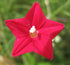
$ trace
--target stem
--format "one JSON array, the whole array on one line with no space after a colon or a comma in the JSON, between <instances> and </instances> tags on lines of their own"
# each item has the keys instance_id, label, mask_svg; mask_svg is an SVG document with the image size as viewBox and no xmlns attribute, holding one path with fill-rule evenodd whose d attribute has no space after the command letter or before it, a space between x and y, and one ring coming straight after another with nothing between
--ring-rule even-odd
<instances>
[{"instance_id":1,"label":"stem","mask_svg":"<svg viewBox=\"0 0 70 65\"><path fill-rule=\"evenodd\" d=\"M51 17L51 12L49 2L49 0L45 0L45 2L48 14L47 17L49 20Z\"/></svg>"},{"instance_id":2,"label":"stem","mask_svg":"<svg viewBox=\"0 0 70 65\"><path fill-rule=\"evenodd\" d=\"M29 65L29 64L25 56L22 55L22 58L24 65Z\"/></svg>"}]
</instances>

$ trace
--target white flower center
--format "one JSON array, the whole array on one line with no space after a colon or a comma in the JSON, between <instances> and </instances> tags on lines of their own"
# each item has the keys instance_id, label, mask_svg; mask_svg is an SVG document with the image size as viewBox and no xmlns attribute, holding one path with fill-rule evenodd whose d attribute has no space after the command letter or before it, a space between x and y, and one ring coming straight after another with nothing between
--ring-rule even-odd
<instances>
[{"instance_id":1,"label":"white flower center","mask_svg":"<svg viewBox=\"0 0 70 65\"><path fill-rule=\"evenodd\" d=\"M34 33L36 30L35 26L31 26L33 27L29 30L30 33Z\"/></svg>"},{"instance_id":2,"label":"white flower center","mask_svg":"<svg viewBox=\"0 0 70 65\"><path fill-rule=\"evenodd\" d=\"M30 30L29 31L31 37L33 38L38 36L38 32L35 27L36 26L32 26Z\"/></svg>"}]
</instances>

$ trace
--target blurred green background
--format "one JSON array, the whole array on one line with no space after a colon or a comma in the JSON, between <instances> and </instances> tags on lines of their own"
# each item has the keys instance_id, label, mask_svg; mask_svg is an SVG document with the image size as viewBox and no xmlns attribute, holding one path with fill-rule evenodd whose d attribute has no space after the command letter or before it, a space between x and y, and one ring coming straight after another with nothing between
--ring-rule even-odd
<instances>
[{"instance_id":1,"label":"blurred green background","mask_svg":"<svg viewBox=\"0 0 70 65\"><path fill-rule=\"evenodd\" d=\"M0 0L0 65L70 65L70 0ZM33 4L35 2L39 2L42 9L48 19L49 19L63 23L65 25L65 29L58 35L54 38L53 43L53 48L54 58L50 61L47 59L37 54L32 52L33 53L27 53L15 58L11 56L11 51L12 53L13 46L15 39L14 35L11 32L7 27L5 24L5 20L10 19L23 18L27 13Z\"/></svg>"}]
</instances>

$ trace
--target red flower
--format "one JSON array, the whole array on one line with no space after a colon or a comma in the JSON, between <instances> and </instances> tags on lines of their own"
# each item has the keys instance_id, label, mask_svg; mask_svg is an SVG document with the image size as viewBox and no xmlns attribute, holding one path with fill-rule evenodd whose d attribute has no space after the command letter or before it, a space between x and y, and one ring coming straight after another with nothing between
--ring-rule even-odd
<instances>
[{"instance_id":1,"label":"red flower","mask_svg":"<svg viewBox=\"0 0 70 65\"><path fill-rule=\"evenodd\" d=\"M53 57L53 51L52 44L52 40L64 27L65 26L61 23L60 23L47 19L46 18L41 8L40 7L39 3L37 2L35 3L34 3L32 7L29 11L24 18L16 19L6 20L6 24L13 34L14 34L16 38L13 49L12 55L15 57L21 55L25 53L32 52L32 51L41 55L51 60Z\"/></svg>"}]
</instances>

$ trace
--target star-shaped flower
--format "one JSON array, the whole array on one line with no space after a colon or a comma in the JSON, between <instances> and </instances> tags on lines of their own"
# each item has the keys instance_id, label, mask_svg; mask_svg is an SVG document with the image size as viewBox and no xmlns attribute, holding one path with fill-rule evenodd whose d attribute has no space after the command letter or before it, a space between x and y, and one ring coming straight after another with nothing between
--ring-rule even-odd
<instances>
[{"instance_id":1,"label":"star-shaped flower","mask_svg":"<svg viewBox=\"0 0 70 65\"><path fill-rule=\"evenodd\" d=\"M32 52L32 51L45 57L51 60L53 57L53 51L52 44L52 40L64 27L65 26L61 23L60 23L47 19L46 18L41 8L40 7L39 3L37 1L36 4L35 2L29 11L24 18L16 19L6 20L6 24L11 31L15 36L16 38L13 49L12 56L16 57L17 56L21 55L25 53Z\"/></svg>"}]
</instances>

